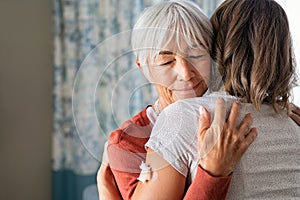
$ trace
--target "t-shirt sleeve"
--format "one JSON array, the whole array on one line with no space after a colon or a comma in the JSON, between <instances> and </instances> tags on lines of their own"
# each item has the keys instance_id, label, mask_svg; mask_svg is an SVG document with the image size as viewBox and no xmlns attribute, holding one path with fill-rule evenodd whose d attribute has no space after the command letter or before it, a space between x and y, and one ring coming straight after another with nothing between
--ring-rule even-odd
<instances>
[{"instance_id":1,"label":"t-shirt sleeve","mask_svg":"<svg viewBox=\"0 0 300 200\"><path fill-rule=\"evenodd\" d=\"M232 175L224 177L213 177L198 165L197 169L197 173L195 179L189 187L187 192L185 195L184 200L208 200L206 199L213 200L221 200L226 199L226 195L231 181Z\"/></svg>"},{"instance_id":2,"label":"t-shirt sleeve","mask_svg":"<svg viewBox=\"0 0 300 200\"><path fill-rule=\"evenodd\" d=\"M193 147L197 147L197 133L197 124L199 112L195 111L194 107L190 105L183 101L178 101L164 109L164 110L159 116L152 130L150 138L146 144L146 147L153 149L157 153L175 168L178 172L187 177L192 160L194 158L195 150Z\"/></svg>"}]
</instances>

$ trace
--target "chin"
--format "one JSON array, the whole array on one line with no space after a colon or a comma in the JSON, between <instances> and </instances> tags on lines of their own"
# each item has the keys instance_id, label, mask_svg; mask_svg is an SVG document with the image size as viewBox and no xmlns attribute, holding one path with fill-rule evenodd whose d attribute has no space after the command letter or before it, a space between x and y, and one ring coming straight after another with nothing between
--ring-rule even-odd
<instances>
[{"instance_id":1,"label":"chin","mask_svg":"<svg viewBox=\"0 0 300 200\"><path fill-rule=\"evenodd\" d=\"M173 92L173 95L175 95L175 97L177 100L191 98L197 97L201 97L207 90L207 88L202 89L204 88L202 86L202 88L195 91L187 92L188 93L184 93L180 92L182 93Z\"/></svg>"},{"instance_id":2,"label":"chin","mask_svg":"<svg viewBox=\"0 0 300 200\"><path fill-rule=\"evenodd\" d=\"M200 90L202 91L197 92L196 97L200 97L204 95L207 90L207 88L204 90Z\"/></svg>"},{"instance_id":3,"label":"chin","mask_svg":"<svg viewBox=\"0 0 300 200\"><path fill-rule=\"evenodd\" d=\"M184 99L197 97L198 96L194 93L192 94L188 94L184 95L180 94L182 95L176 95L176 99L179 100Z\"/></svg>"}]
</instances>

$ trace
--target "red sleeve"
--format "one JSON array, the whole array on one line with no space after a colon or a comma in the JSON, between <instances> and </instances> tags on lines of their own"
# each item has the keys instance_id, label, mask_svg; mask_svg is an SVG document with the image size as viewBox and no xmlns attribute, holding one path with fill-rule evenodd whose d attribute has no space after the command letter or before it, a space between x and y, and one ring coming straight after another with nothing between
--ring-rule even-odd
<instances>
[{"instance_id":1,"label":"red sleeve","mask_svg":"<svg viewBox=\"0 0 300 200\"><path fill-rule=\"evenodd\" d=\"M226 198L227 193L230 183L232 175L225 177L216 177L212 176L203 169L198 165L198 167L195 179L189 187L187 192L184 198L184 200L222 200Z\"/></svg>"},{"instance_id":2,"label":"red sleeve","mask_svg":"<svg viewBox=\"0 0 300 200\"><path fill-rule=\"evenodd\" d=\"M138 183L137 179L141 171L139 167L143 160L145 163L146 153L147 153L144 146L147 141L148 141L152 128L148 119L146 115L146 108L130 120L126 121L120 128L112 132L110 135L107 151L109 160L109 164L122 197L125 200L131 199L131 198Z\"/></svg>"},{"instance_id":3,"label":"red sleeve","mask_svg":"<svg viewBox=\"0 0 300 200\"><path fill-rule=\"evenodd\" d=\"M119 190L121 194L123 200L129 200L131 199L136 187L137 187L138 181L137 179L139 175L139 173L131 173L114 170L113 173L116 182Z\"/></svg>"}]
</instances>

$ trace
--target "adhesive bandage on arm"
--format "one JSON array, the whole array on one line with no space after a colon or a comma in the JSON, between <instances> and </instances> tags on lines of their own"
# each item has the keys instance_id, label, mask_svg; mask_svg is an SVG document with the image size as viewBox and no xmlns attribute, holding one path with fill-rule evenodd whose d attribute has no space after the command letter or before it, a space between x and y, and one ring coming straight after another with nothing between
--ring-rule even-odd
<instances>
[{"instance_id":1,"label":"adhesive bandage on arm","mask_svg":"<svg viewBox=\"0 0 300 200\"><path fill-rule=\"evenodd\" d=\"M143 183L145 183L145 182L150 180L151 178L151 167L147 165L147 164L142 161L142 164L140 166L141 171L140 175L137 179Z\"/></svg>"}]
</instances>

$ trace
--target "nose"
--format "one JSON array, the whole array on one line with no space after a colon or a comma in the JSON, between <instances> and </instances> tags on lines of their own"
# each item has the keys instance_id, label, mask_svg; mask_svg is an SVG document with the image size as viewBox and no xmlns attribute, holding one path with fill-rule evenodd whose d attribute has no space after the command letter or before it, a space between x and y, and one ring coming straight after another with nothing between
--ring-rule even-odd
<instances>
[{"instance_id":1,"label":"nose","mask_svg":"<svg viewBox=\"0 0 300 200\"><path fill-rule=\"evenodd\" d=\"M182 81L188 81L192 79L195 75L195 73L193 65L184 58L183 57L180 57L176 58L176 64L175 71L176 69L178 79Z\"/></svg>"}]
</instances>

